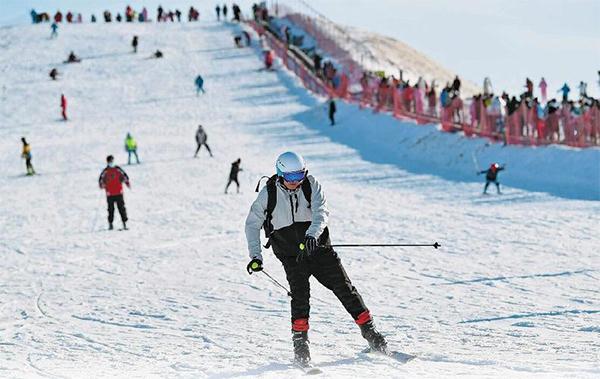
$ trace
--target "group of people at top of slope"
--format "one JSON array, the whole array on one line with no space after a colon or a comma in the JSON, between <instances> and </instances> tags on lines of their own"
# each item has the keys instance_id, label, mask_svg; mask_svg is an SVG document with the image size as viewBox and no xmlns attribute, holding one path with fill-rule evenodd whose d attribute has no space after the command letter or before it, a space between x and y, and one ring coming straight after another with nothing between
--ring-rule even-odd
<instances>
[{"instance_id":1,"label":"group of people at top of slope","mask_svg":"<svg viewBox=\"0 0 600 379\"><path fill-rule=\"evenodd\" d=\"M70 11L65 14L63 20L63 13L59 10L52 16L47 12L37 12L34 8L30 12L32 22L33 24L52 21L55 25L63 22L70 23L83 23L83 17L81 13L76 14ZM122 15L118 11L114 17L114 22L151 22L147 8L143 7L139 12L129 5L127 5ZM156 11L156 22L182 22L183 12L178 9L172 10L165 10L160 4ZM217 20L221 21L221 17L226 20L228 16L228 8L226 3L221 6L217 5L215 9ZM190 6L187 13L187 22L195 22L199 21L200 13L194 6ZM231 4L232 16L233 21L241 21L241 9L236 3ZM113 12L106 10L102 13L102 17L105 23L109 23L113 22ZM98 19L95 14L90 14L90 23L96 23Z\"/></svg>"}]
</instances>

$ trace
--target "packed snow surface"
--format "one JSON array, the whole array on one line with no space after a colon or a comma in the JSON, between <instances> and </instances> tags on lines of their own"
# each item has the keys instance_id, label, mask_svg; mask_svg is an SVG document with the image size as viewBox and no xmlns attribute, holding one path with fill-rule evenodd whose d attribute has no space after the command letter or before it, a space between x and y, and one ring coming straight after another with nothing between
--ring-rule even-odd
<instances>
[{"instance_id":1,"label":"packed snow surface","mask_svg":"<svg viewBox=\"0 0 600 379\"><path fill-rule=\"evenodd\" d=\"M419 357L406 365L359 353L366 347L357 327L333 295L314 281L310 333L313 362L324 370L322 377L598 377L600 373L600 260L598 256L599 203L596 195L598 150L505 148L438 132L435 126L416 126L340 103L339 125L328 127L321 99L310 96L286 71L261 72L260 49L233 49L234 26L207 22L196 24L107 24L62 25L57 40L50 40L48 25L0 28L1 105L0 116L0 377L180 377L184 378L303 377L302 372L293 368L288 297L262 274L246 274L247 255L243 226L258 177L272 173L275 156L288 149L302 153L326 192L331 212L330 225L333 243L442 243L442 249L338 249L348 272L393 348ZM130 218L130 231L106 231L105 196L96 183L107 154L114 154L131 179L132 187L125 195ZM505 194L484 196L474 167L503 159L510 165L500 176ZM231 161L242 158L242 194L223 194ZM215 158L203 151L194 159L194 133L199 122L205 126ZM19 154L22 135L31 143L37 176L27 177ZM127 131L137 138L142 164L127 166L123 145ZM265 252L265 270L285 284L283 269L270 252ZM59 97L63 92L69 101L69 122L60 122ZM197 73L204 75L206 94L197 97L192 83ZM84 59L79 65L61 64L71 49ZM131 54L129 43L135 33L140 39L138 55ZM63 74L55 83L46 74L54 66ZM164 59L147 59L156 48L164 51ZM554 171L539 166L539 162L556 165Z\"/></svg>"}]
</instances>

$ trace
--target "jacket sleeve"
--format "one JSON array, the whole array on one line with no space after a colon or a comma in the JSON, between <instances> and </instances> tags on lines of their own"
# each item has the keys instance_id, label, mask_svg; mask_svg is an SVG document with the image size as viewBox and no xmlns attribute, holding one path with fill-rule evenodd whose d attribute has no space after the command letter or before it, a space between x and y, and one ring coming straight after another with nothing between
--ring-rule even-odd
<instances>
[{"instance_id":1,"label":"jacket sleeve","mask_svg":"<svg viewBox=\"0 0 600 379\"><path fill-rule=\"evenodd\" d=\"M306 235L318 238L323 232L328 222L329 211L326 202L325 196L320 185L315 178L309 175L307 179L310 181L312 191L311 200L312 220L311 224L306 233Z\"/></svg>"},{"instance_id":2,"label":"jacket sleeve","mask_svg":"<svg viewBox=\"0 0 600 379\"><path fill-rule=\"evenodd\" d=\"M253 203L251 207L245 223L245 232L247 240L249 256L252 259L256 258L262 260L260 235L260 231L265 220L265 211L267 207L268 196L266 186L260 191L260 192L257 198Z\"/></svg>"},{"instance_id":3,"label":"jacket sleeve","mask_svg":"<svg viewBox=\"0 0 600 379\"><path fill-rule=\"evenodd\" d=\"M100 187L103 188L104 186L104 176L106 169L103 169L103 170L100 175L98 181Z\"/></svg>"},{"instance_id":4,"label":"jacket sleeve","mask_svg":"<svg viewBox=\"0 0 600 379\"><path fill-rule=\"evenodd\" d=\"M124 170L122 170L119 166L118 169L121 175L121 182L128 183L129 183L129 178L127 174L126 174Z\"/></svg>"}]
</instances>

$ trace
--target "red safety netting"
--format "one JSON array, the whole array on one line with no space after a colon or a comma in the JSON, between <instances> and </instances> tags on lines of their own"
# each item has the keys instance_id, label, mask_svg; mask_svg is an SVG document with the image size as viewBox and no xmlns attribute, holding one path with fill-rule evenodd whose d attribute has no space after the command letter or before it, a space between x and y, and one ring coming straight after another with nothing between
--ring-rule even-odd
<instances>
[{"instance_id":1,"label":"red safety netting","mask_svg":"<svg viewBox=\"0 0 600 379\"><path fill-rule=\"evenodd\" d=\"M435 92L425 86L402 87L397 80L389 80L364 73L358 76L360 65L353 61L348 54L336 45L332 38L325 36L308 16L288 15L287 17L298 23L320 43L319 48L341 58L345 65L334 74L336 80L328 75L320 76L316 75L313 68L288 49L287 45L254 21L247 21L265 40L267 44L282 61L285 66L299 77L305 87L314 93L324 96L342 98L350 102L356 103L362 108L370 108L375 112L387 112L400 119L409 119L421 124L439 123L444 132L462 132L468 137L475 136L517 145L534 145L563 144L581 148L600 145L600 110L594 105L579 114L574 113L568 103L564 103L559 109L546 115L538 116L537 106L528 107L524 101L516 109L509 111L507 105L495 106L475 98L465 102L458 96L450 97L444 107L440 105ZM352 93L350 88L360 88L360 92Z\"/></svg>"}]
</instances>

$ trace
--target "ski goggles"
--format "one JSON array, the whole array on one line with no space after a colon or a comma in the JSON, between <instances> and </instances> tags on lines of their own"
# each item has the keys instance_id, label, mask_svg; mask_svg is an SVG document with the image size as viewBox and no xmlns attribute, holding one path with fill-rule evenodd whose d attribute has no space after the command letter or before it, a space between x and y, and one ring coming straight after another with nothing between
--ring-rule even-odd
<instances>
[{"instance_id":1,"label":"ski goggles","mask_svg":"<svg viewBox=\"0 0 600 379\"><path fill-rule=\"evenodd\" d=\"M306 176L306 171L304 170L300 170L302 171L297 171L286 173L281 173L281 175L279 175L283 177L283 180L289 183L295 183L300 182L304 180Z\"/></svg>"}]
</instances>

